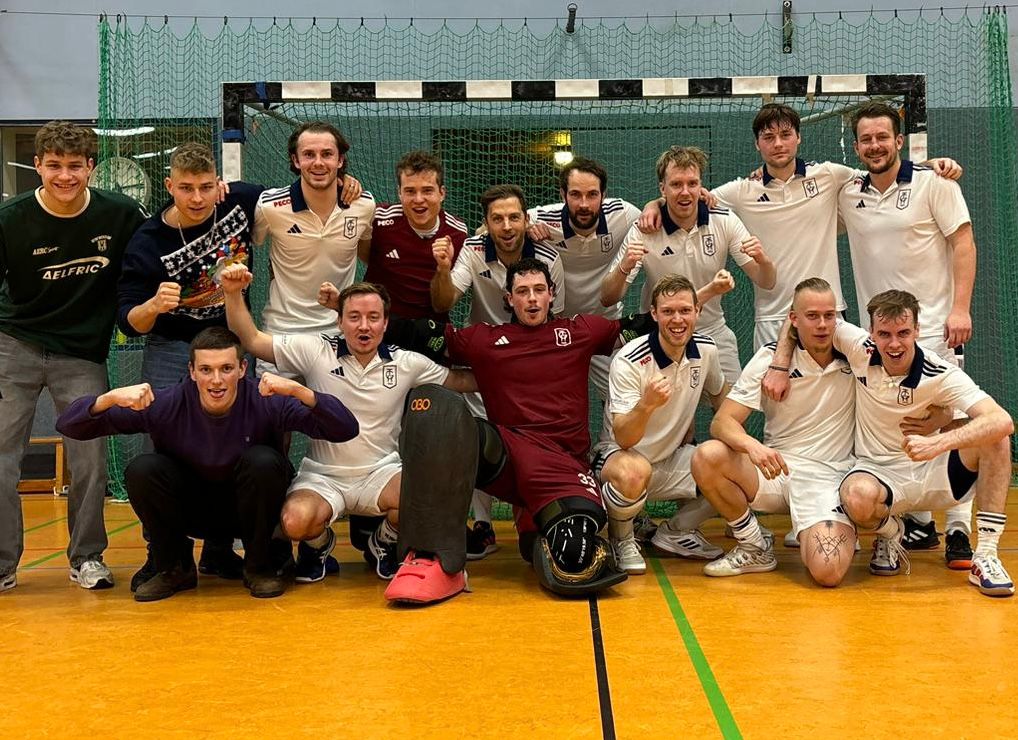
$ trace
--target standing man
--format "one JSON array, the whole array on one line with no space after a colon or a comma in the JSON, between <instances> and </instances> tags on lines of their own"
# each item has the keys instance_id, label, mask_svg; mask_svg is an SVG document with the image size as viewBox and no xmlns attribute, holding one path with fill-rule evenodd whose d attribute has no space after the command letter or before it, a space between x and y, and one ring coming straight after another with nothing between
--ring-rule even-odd
<instances>
[{"instance_id":1,"label":"standing man","mask_svg":"<svg viewBox=\"0 0 1018 740\"><path fill-rule=\"evenodd\" d=\"M643 268L647 273L641 303L641 311L649 310L651 290L658 279L669 273L686 275L697 287L701 306L700 331L713 338L717 346L726 381L735 383L741 368L736 337L725 321L719 297L734 288L734 281L725 268L729 255L759 289L772 289L776 283L776 268L755 236L751 236L739 219L727 209L710 208L699 200L702 174L707 167L707 156L698 148L673 146L662 154L657 161L657 175L664 204L659 207L663 229L646 235L636 226L631 228L623 249L619 251L601 285L601 302L607 306L618 302Z\"/></svg>"},{"instance_id":2,"label":"standing man","mask_svg":"<svg viewBox=\"0 0 1018 740\"><path fill-rule=\"evenodd\" d=\"M398 565L395 548L398 531L401 466L397 444L405 398L409 390L427 383L440 384L459 392L477 390L470 371L448 370L420 354L382 344L391 306L385 287L359 282L347 287L338 294L339 334L311 337L304 334L272 335L257 329L243 301L242 290L251 280L251 274L241 265L228 268L223 274L228 320L248 351L257 357L305 379L310 388L339 397L360 421L360 434L343 445L314 441L286 495L281 517L284 535L299 542L296 578L302 582L314 582L339 569L331 555L336 539L330 525L340 516L384 517L369 538L363 554L381 579L391 580Z\"/></svg>"},{"instance_id":3,"label":"standing man","mask_svg":"<svg viewBox=\"0 0 1018 740\"><path fill-rule=\"evenodd\" d=\"M335 314L317 303L318 286L329 280L341 290L354 282L359 245L370 240L375 201L369 192L363 192L349 206L340 200L339 194L347 184L345 174L349 144L337 128L327 122L315 121L302 124L292 132L288 142L290 168L300 178L288 187L265 190L256 207L254 241L260 244L269 236L272 241L270 253L271 279L268 300L262 315L265 329L271 333L299 333L313 335L331 331L335 323Z\"/></svg>"},{"instance_id":4,"label":"standing man","mask_svg":"<svg viewBox=\"0 0 1018 740\"><path fill-rule=\"evenodd\" d=\"M600 300L600 285L631 227L640 215L636 207L622 199L606 197L608 175L604 167L594 160L577 157L559 171L559 187L563 202L528 210L528 221L533 224L528 234L536 241L555 249L562 260L565 292L564 315L570 316L582 313L600 315L616 320L622 313L622 302L603 307ZM592 361L590 378L601 397L607 398L609 358L596 355Z\"/></svg>"},{"instance_id":5,"label":"standing man","mask_svg":"<svg viewBox=\"0 0 1018 740\"><path fill-rule=\"evenodd\" d=\"M45 124L36 134L34 163L43 185L0 204L0 447L0 592L16 585L16 568L24 550L23 519L17 486L40 390L48 387L58 413L83 394L101 394L107 387L106 359L116 312L116 284L126 243L147 215L131 199L87 187L98 143L92 130L62 120ZM107 545L103 509L107 478L104 440L67 441L67 451L72 480L68 498L70 579L86 589L113 587L114 578L101 557Z\"/></svg>"},{"instance_id":6,"label":"standing man","mask_svg":"<svg viewBox=\"0 0 1018 740\"><path fill-rule=\"evenodd\" d=\"M224 327L211 327L200 332L191 343L190 379L155 393L144 383L78 399L60 417L57 426L64 433L79 439L145 432L152 437L156 452L140 455L128 467L125 474L129 500L150 536L156 574L137 587L134 598L141 602L160 600L197 585L191 537L241 538L245 547L244 580L253 597L270 598L284 593L292 564L290 541L273 537L292 469L283 452L284 433L297 431L338 444L358 435L358 421L334 396L314 392L296 382L266 372L257 384L246 377L246 364L238 338Z\"/></svg>"},{"instance_id":7,"label":"standing man","mask_svg":"<svg viewBox=\"0 0 1018 740\"><path fill-rule=\"evenodd\" d=\"M823 586L838 586L847 572L855 552L856 534L854 526L842 510L837 489L854 462L852 455L855 426L855 382L848 360L832 348L838 300L830 284L822 278L810 278L796 286L789 317L798 341L788 368L792 385L787 399L779 403L761 395L761 380L774 363L774 344L768 344L758 350L715 415L711 428L712 438L698 447L693 458L693 475L701 491L730 525L738 544L724 557L704 566L708 576L730 576L774 570L778 565L770 544L750 510L765 513L791 512L792 534L801 545L800 556L813 580ZM753 411L763 412L765 420L763 443L746 433L744 424Z\"/></svg>"},{"instance_id":8,"label":"standing man","mask_svg":"<svg viewBox=\"0 0 1018 740\"><path fill-rule=\"evenodd\" d=\"M460 220L441 208L447 192L444 185L444 167L438 158L428 152L412 151L402 157L396 166L399 203L378 206L375 211L370 237L359 242L360 258L367 266L365 281L385 286L391 297L393 314L403 318L430 318L448 322L448 311L436 311L432 308L430 286L436 270L433 248L437 243L451 248L454 264L467 236L467 226Z\"/></svg>"},{"instance_id":9,"label":"standing man","mask_svg":"<svg viewBox=\"0 0 1018 740\"><path fill-rule=\"evenodd\" d=\"M687 278L669 274L654 284L651 296L651 315L657 325L656 331L625 344L610 363L609 392L601 438L594 448L593 467L600 479L602 497L608 513L608 530L617 565L629 574L643 574L647 568L635 538L633 521L648 501L695 499L698 493L690 469L696 445L683 443L691 429L701 395L705 392L716 411L728 391L713 339L694 332L700 310L695 288ZM657 547L680 556L707 560L719 557L723 551L709 542L695 527L715 512L709 511L691 526L681 526L682 511L660 525L650 541Z\"/></svg>"},{"instance_id":10,"label":"standing man","mask_svg":"<svg viewBox=\"0 0 1018 740\"><path fill-rule=\"evenodd\" d=\"M868 171L846 184L840 192L839 209L848 233L859 307L865 306L877 294L890 289L906 290L918 298L923 317L917 341L928 353L937 355L949 364L958 365L958 354L972 335L971 301L976 271L976 248L968 209L958 183L937 176L933 170L899 158L904 141L897 111L884 103L870 103L859 109L853 119L854 149ZM970 542L972 510L971 502L947 510L945 555L948 567L967 570L971 565L972 551ZM910 549L932 549L939 545L935 524L927 511L906 519L905 546Z\"/></svg>"}]
</instances>

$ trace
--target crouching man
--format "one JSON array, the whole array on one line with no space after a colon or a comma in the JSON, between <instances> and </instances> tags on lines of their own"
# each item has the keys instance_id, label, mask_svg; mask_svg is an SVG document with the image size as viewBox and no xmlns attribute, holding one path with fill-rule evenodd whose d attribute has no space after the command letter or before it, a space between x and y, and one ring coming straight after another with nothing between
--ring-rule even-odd
<instances>
[{"instance_id":1,"label":"crouching man","mask_svg":"<svg viewBox=\"0 0 1018 740\"><path fill-rule=\"evenodd\" d=\"M160 600L198 585L191 538L240 537L244 544L244 582L254 597L269 598L283 594L292 570L290 540L274 537L293 470L283 453L284 433L298 431L316 439L342 443L358 435L358 423L348 409L333 396L314 392L296 382L267 373L257 383L245 377L246 365L238 337L221 326L201 331L190 344L189 379L155 394L147 383L115 389L98 396L86 396L73 402L57 421L57 430L73 439L89 439L116 434L149 433L155 452L137 457L125 471L129 501L150 535L157 573L138 587L134 598L140 602Z\"/></svg>"}]
</instances>

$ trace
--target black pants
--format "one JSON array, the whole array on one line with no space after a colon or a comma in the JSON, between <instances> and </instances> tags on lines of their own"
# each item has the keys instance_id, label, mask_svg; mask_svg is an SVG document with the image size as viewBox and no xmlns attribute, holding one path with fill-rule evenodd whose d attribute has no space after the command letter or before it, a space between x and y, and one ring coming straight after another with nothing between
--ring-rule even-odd
<instances>
[{"instance_id":1,"label":"black pants","mask_svg":"<svg viewBox=\"0 0 1018 740\"><path fill-rule=\"evenodd\" d=\"M193 563L193 545L189 537L221 541L239 536L245 547L245 570L254 573L274 570L284 564L291 554L291 546L289 540L273 539L292 473L291 465L278 451L266 446L254 446L246 451L238 461L231 478L221 481L209 481L201 478L190 468L174 458L158 453L143 454L133 460L124 473L129 501L151 538L151 549L156 568L160 571L170 570L177 565Z\"/></svg>"}]
</instances>

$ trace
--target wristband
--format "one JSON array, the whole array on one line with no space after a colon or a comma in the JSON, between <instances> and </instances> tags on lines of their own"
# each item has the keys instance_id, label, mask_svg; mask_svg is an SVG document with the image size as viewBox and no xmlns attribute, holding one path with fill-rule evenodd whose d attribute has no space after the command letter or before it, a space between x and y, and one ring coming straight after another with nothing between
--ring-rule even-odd
<instances>
[{"instance_id":1,"label":"wristband","mask_svg":"<svg viewBox=\"0 0 1018 740\"><path fill-rule=\"evenodd\" d=\"M628 278L629 272L625 271L622 266L622 264L620 261L618 268L621 273L622 274Z\"/></svg>"},{"instance_id":2,"label":"wristband","mask_svg":"<svg viewBox=\"0 0 1018 740\"><path fill-rule=\"evenodd\" d=\"M771 364L768 367L769 370L773 370L781 372L788 373L790 368Z\"/></svg>"}]
</instances>

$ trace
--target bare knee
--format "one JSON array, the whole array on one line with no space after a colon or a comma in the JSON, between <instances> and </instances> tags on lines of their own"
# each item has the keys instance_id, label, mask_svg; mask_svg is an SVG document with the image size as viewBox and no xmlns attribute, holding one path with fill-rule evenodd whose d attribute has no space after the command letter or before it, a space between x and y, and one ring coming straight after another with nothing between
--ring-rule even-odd
<instances>
[{"instance_id":1,"label":"bare knee","mask_svg":"<svg viewBox=\"0 0 1018 740\"><path fill-rule=\"evenodd\" d=\"M322 533L331 518L331 508L327 502L319 496L311 492L297 491L289 497L283 507L280 517L280 521L283 532L289 539L301 541L311 539Z\"/></svg>"},{"instance_id":2,"label":"bare knee","mask_svg":"<svg viewBox=\"0 0 1018 740\"><path fill-rule=\"evenodd\" d=\"M886 507L886 495L882 485L872 476L852 475L841 484L840 495L841 502L847 516L855 523L862 526L875 526L882 517L886 515L886 511L880 511Z\"/></svg>"},{"instance_id":3,"label":"bare knee","mask_svg":"<svg viewBox=\"0 0 1018 740\"><path fill-rule=\"evenodd\" d=\"M602 471L602 478L610 483L626 498L634 500L648 487L652 473L652 469L648 460L638 453L627 451L619 451L610 456Z\"/></svg>"},{"instance_id":4,"label":"bare knee","mask_svg":"<svg viewBox=\"0 0 1018 740\"><path fill-rule=\"evenodd\" d=\"M717 440L708 440L702 444L698 445L691 462L691 470L695 480L702 486L709 485L714 481L725 478L724 471L728 469L732 456L732 451L723 443Z\"/></svg>"},{"instance_id":5,"label":"bare knee","mask_svg":"<svg viewBox=\"0 0 1018 740\"><path fill-rule=\"evenodd\" d=\"M801 547L800 552L801 558L811 577L819 586L831 588L840 585L848 571L854 556L856 539L856 533L852 527L842 522L826 521L812 526L800 534Z\"/></svg>"}]
</instances>

